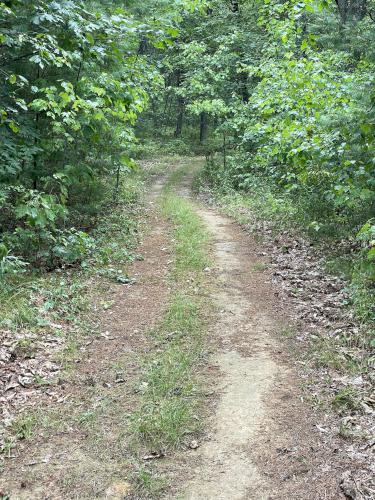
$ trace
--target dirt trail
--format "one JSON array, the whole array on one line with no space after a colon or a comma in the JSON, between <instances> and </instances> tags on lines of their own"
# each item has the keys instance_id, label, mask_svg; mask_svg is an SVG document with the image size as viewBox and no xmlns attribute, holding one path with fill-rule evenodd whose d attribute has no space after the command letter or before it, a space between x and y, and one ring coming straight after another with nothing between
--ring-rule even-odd
<instances>
[{"instance_id":1,"label":"dirt trail","mask_svg":"<svg viewBox=\"0 0 375 500\"><path fill-rule=\"evenodd\" d=\"M207 340L211 356L208 362L206 380L208 419L203 423L207 433L200 440L198 449L187 450L158 464L173 481L172 488L163 498L204 500L271 499L343 499L331 466L335 459L334 446L323 442L316 429L311 409L301 401L301 392L294 368L279 337L288 320L280 305L258 245L230 219L221 215L215 210L196 204L196 210L212 236L212 252L211 287L215 310ZM63 405L55 410L62 413L101 409L92 438L76 424L66 429L40 435L21 444L0 481L0 491L12 492L10 499L40 499L143 498L132 492L128 495L114 491L132 471L131 461L125 460L121 434L124 424L124 414L130 414L136 405L135 382L139 374L138 357L151 348L146 333L162 318L170 293L168 278L171 260L168 227L154 206L166 180L160 177L153 185L149 199L148 231L140 250L146 259L134 263L131 272L138 280L134 286L117 287L113 296L114 307L102 317L102 328L111 338L95 340L86 351L73 376L60 388ZM186 176L179 191L180 196L190 197L191 176ZM115 365L121 365L126 376L123 384L117 386Z\"/></svg>"},{"instance_id":2,"label":"dirt trail","mask_svg":"<svg viewBox=\"0 0 375 500\"><path fill-rule=\"evenodd\" d=\"M343 498L334 475L327 474L330 469L329 462L335 459L330 447L325 447L314 425L310 409L303 404L298 380L292 364L285 352L287 348L280 343L281 332L288 324L288 316L282 311L268 272L264 268L264 258L258 245L230 219L213 210L199 205L196 209L212 236L213 272L216 281L212 295L217 309L216 319L209 334L213 354L209 364L222 375L213 384L212 389L215 394L211 418L206 427L212 430L196 454L193 465L184 462L183 468L193 467L193 471L182 494L177 497L185 500L290 499L336 499ZM186 178L180 191L181 196L190 196L189 189L190 179Z\"/></svg>"},{"instance_id":3,"label":"dirt trail","mask_svg":"<svg viewBox=\"0 0 375 500\"><path fill-rule=\"evenodd\" d=\"M124 450L127 444L122 435L126 430L127 424L124 417L131 414L137 403L137 395L134 390L139 374L139 358L151 348L147 334L161 319L168 304L170 291L168 279L170 262L168 227L154 206L166 179L157 175L147 197L145 221L148 228L138 249L143 258L134 262L130 269L131 274L137 281L132 285L117 285L111 288L108 299L114 302L110 310L101 313L100 324L103 335L88 342L88 347L81 347L82 356L71 375L63 383L56 387L60 394L60 404L55 407L45 407L45 418L49 418L50 412L58 418L52 429L37 430L33 439L20 442L0 477L0 499L8 497L12 500L46 500L107 498L113 500L123 500L128 484L125 479L134 472L132 464L126 457ZM77 419L90 414L96 415L92 426L77 425ZM65 419L70 423L67 427L64 423Z\"/></svg>"},{"instance_id":4,"label":"dirt trail","mask_svg":"<svg viewBox=\"0 0 375 500\"><path fill-rule=\"evenodd\" d=\"M214 236L214 257L218 275L220 294L216 296L216 305L219 311L220 317L213 332L220 346L220 351L212 361L219 368L223 375L218 388L221 394L215 417L215 437L201 448L202 467L199 476L188 486L185 498L194 499L210 498L231 499L243 499L250 487L259 489L262 483L257 470L246 449L255 438L266 411L263 399L272 385L273 380L280 368L275 364L266 348L274 320L264 308L265 303L260 304L261 293L250 294L248 289L239 287L239 279L250 270L245 263L239 246L230 230L231 223L226 219L215 212L199 209L199 213ZM265 490L256 498L267 498Z\"/></svg>"}]
</instances>

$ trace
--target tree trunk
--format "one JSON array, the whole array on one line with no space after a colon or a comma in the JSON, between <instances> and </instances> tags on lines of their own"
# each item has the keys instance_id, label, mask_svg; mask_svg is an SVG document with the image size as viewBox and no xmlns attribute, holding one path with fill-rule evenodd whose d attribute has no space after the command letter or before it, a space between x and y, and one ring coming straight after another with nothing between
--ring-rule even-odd
<instances>
[{"instance_id":1,"label":"tree trunk","mask_svg":"<svg viewBox=\"0 0 375 500\"><path fill-rule=\"evenodd\" d=\"M158 115L158 107L156 102L155 99L152 99L151 102L152 115L154 127L157 131L158 126L160 122L159 121L160 117ZM160 131L160 128L159 129Z\"/></svg>"},{"instance_id":2,"label":"tree trunk","mask_svg":"<svg viewBox=\"0 0 375 500\"><path fill-rule=\"evenodd\" d=\"M184 100L181 96L178 99L178 109L176 125L175 133L174 134L175 138L181 137L182 133L184 114Z\"/></svg>"},{"instance_id":3,"label":"tree trunk","mask_svg":"<svg viewBox=\"0 0 375 500\"><path fill-rule=\"evenodd\" d=\"M345 24L347 20L348 4L347 0L336 0L336 2L338 9L340 17L342 24Z\"/></svg>"},{"instance_id":4,"label":"tree trunk","mask_svg":"<svg viewBox=\"0 0 375 500\"><path fill-rule=\"evenodd\" d=\"M357 21L362 20L365 16L367 12L367 0L336 0L336 2L341 21L342 24L346 24L348 20Z\"/></svg>"},{"instance_id":5,"label":"tree trunk","mask_svg":"<svg viewBox=\"0 0 375 500\"><path fill-rule=\"evenodd\" d=\"M202 112L200 115L200 144L202 144L206 141L207 133L207 114L206 112Z\"/></svg>"},{"instance_id":6,"label":"tree trunk","mask_svg":"<svg viewBox=\"0 0 375 500\"><path fill-rule=\"evenodd\" d=\"M239 75L239 80L240 90L243 102L246 103L248 102L250 97L248 89L248 74L245 72L240 72ZM241 57L244 57L244 54L242 52Z\"/></svg>"},{"instance_id":7,"label":"tree trunk","mask_svg":"<svg viewBox=\"0 0 375 500\"><path fill-rule=\"evenodd\" d=\"M224 132L223 137L223 157L224 169L226 169L227 165L227 151L226 136Z\"/></svg>"},{"instance_id":8,"label":"tree trunk","mask_svg":"<svg viewBox=\"0 0 375 500\"><path fill-rule=\"evenodd\" d=\"M176 127L174 135L177 138L181 136L182 134L183 123L184 113L185 102L183 97L179 95L177 100L177 104L178 108L177 115ZM183 80L181 71L180 68L177 72L176 78L177 80L176 85L178 89L181 85Z\"/></svg>"},{"instance_id":9,"label":"tree trunk","mask_svg":"<svg viewBox=\"0 0 375 500\"><path fill-rule=\"evenodd\" d=\"M232 12L236 13L239 12L239 0L231 0L231 8Z\"/></svg>"},{"instance_id":10,"label":"tree trunk","mask_svg":"<svg viewBox=\"0 0 375 500\"><path fill-rule=\"evenodd\" d=\"M138 54L139 55L144 55L147 53L148 49L148 41L146 37L144 36L142 36L139 43Z\"/></svg>"}]
</instances>

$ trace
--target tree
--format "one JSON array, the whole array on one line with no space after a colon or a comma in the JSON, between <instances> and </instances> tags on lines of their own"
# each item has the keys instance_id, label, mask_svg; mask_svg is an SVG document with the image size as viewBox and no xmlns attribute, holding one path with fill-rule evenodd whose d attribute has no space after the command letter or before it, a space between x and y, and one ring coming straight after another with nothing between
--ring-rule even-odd
<instances>
[{"instance_id":1,"label":"tree","mask_svg":"<svg viewBox=\"0 0 375 500\"><path fill-rule=\"evenodd\" d=\"M0 198L1 212L0 221L1 239L10 251L46 265L52 265L54 241L68 233L71 215L80 211L79 223L83 226L89 225L85 212L98 213L106 199L105 179L112 176L114 184L118 185L119 173L130 168L132 163L128 155L129 148L134 141L134 126L138 116L147 106L149 92L160 83L160 75L145 55L147 45L161 49L171 44L177 33L176 26L179 11L185 4L170 10L170 17L165 11L165 2L161 2L159 11L153 8L153 17L138 19L123 9L121 1L85 2L38 0L34 2L19 0L0 3L0 59L2 68L0 75Z\"/></svg>"}]
</instances>

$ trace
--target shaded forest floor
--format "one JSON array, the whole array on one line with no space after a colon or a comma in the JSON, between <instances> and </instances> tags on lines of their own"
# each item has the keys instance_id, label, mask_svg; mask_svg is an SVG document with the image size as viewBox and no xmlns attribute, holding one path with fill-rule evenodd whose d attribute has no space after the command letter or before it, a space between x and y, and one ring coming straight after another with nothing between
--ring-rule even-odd
<instances>
[{"instance_id":1,"label":"shaded forest floor","mask_svg":"<svg viewBox=\"0 0 375 500\"><path fill-rule=\"evenodd\" d=\"M313 255L306 256L294 239L285 253L285 240L275 249L273 242L260 240L248 231L241 211L231 211L243 226L203 199L194 199L190 187L201 162L193 159L145 164L150 173L144 204L137 256L126 268L127 278L88 294L96 334L83 335L68 370L50 352L47 357L57 368L58 376L37 388L14 381L4 387L3 403L7 403L7 414L20 412L10 429L19 439L4 452L4 469L0 482L0 497L13 499L104 498L146 498L305 499L374 498L371 482L373 442L369 441L373 403L367 376L346 372L338 378L315 356L333 352L318 347L311 351L311 336L317 337L330 315L329 329L346 328L341 308L342 283L317 272ZM22 411L22 391L31 391L27 411ZM295 290L302 288L295 279L311 284L305 297ZM6 359L7 369L18 357ZM332 302L322 303L322 285L324 298ZM301 274L289 271L298 268Z\"/></svg>"}]
</instances>

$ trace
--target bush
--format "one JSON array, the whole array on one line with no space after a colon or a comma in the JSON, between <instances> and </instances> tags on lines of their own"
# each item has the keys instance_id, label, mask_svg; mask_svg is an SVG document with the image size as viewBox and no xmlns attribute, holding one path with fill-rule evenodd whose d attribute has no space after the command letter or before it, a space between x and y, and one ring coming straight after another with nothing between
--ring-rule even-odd
<instances>
[{"instance_id":1,"label":"bush","mask_svg":"<svg viewBox=\"0 0 375 500\"><path fill-rule=\"evenodd\" d=\"M10 255L8 249L4 244L0 243L0 276L7 274L15 274L24 271L27 265L28 264L21 259L17 257Z\"/></svg>"}]
</instances>

